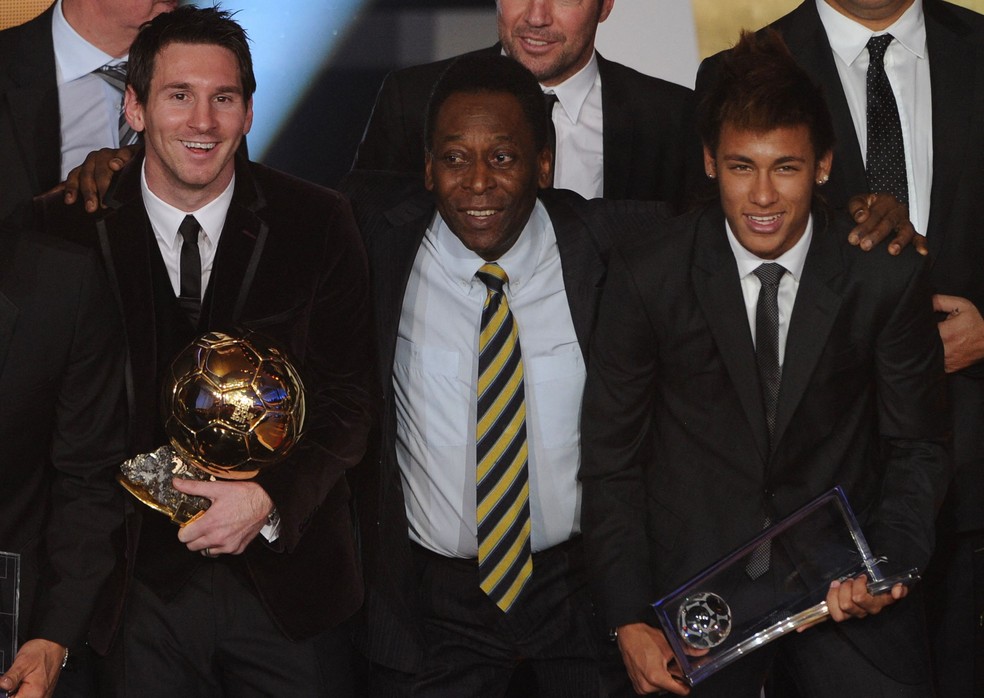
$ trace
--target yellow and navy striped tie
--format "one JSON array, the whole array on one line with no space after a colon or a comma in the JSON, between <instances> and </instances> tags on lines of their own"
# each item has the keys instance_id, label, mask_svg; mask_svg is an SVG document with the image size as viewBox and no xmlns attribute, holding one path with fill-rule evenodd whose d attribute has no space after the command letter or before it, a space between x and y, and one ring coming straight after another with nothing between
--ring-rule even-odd
<instances>
[{"instance_id":1,"label":"yellow and navy striped tie","mask_svg":"<svg viewBox=\"0 0 984 698\"><path fill-rule=\"evenodd\" d=\"M502 289L509 276L496 264L484 264L475 275L489 288L481 318L477 404L477 430L476 434L478 555L481 589L504 611L508 611L531 576L532 568L530 533L528 456L523 366L517 328Z\"/></svg>"}]
</instances>

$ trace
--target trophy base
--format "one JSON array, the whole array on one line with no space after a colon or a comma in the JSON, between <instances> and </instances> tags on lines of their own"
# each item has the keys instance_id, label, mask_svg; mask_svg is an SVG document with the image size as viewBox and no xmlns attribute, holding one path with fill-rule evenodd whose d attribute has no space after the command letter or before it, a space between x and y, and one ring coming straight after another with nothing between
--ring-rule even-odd
<instances>
[{"instance_id":1,"label":"trophy base","mask_svg":"<svg viewBox=\"0 0 984 698\"><path fill-rule=\"evenodd\" d=\"M180 526L184 526L200 517L212 502L206 498L184 494L174 489L170 481L175 477L204 481L216 480L212 476L184 462L170 445L165 445L150 453L139 455L123 463L116 480L141 502L155 510L164 514Z\"/></svg>"}]
</instances>

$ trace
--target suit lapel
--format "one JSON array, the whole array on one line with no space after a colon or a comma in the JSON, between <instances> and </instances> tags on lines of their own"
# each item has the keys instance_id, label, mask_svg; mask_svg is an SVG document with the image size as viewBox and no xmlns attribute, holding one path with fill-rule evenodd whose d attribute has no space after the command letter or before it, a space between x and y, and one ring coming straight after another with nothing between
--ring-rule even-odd
<instances>
[{"instance_id":1,"label":"suit lapel","mask_svg":"<svg viewBox=\"0 0 984 698\"><path fill-rule=\"evenodd\" d=\"M847 236L847 229L830 230L826 213L814 208L814 232L795 302L787 336L773 443L779 443L797 407L802 399L818 360L825 348L831 328L839 310L842 298L833 288L831 282L843 273L845 264L842 253L842 242Z\"/></svg>"},{"instance_id":2,"label":"suit lapel","mask_svg":"<svg viewBox=\"0 0 984 698\"><path fill-rule=\"evenodd\" d=\"M626 190L630 169L629 162L632 151L632 135L630 96L625 94L622 86L612 75L609 62L598 53L597 60L602 89L603 135L603 156L604 196L608 198L621 198L620 193Z\"/></svg>"},{"instance_id":3,"label":"suit lapel","mask_svg":"<svg viewBox=\"0 0 984 698\"><path fill-rule=\"evenodd\" d=\"M932 97L933 171L928 230L928 244L934 257L938 257L942 246L946 243L946 220L967 154L966 140L970 130L967 125L972 121L972 110L979 101L977 96L982 88L982 56L974 52L960 36L960 28L953 26L953 17L947 13L940 3L925 2L927 41L929 54Z\"/></svg>"},{"instance_id":4,"label":"suit lapel","mask_svg":"<svg viewBox=\"0 0 984 698\"><path fill-rule=\"evenodd\" d=\"M387 380L391 374L404 298L412 267L425 232L434 212L433 200L427 192L403 201L383 215L389 225L380 226L367 239L367 247L373 279L375 307L380 340L384 343L381 349L381 365L386 368L382 373Z\"/></svg>"},{"instance_id":5,"label":"suit lapel","mask_svg":"<svg viewBox=\"0 0 984 698\"><path fill-rule=\"evenodd\" d=\"M554 228L561 260L564 283L575 331L586 364L589 346L606 269L592 234L583 222L565 202L557 200L552 190L542 191L540 197L546 207Z\"/></svg>"},{"instance_id":6,"label":"suit lapel","mask_svg":"<svg viewBox=\"0 0 984 698\"><path fill-rule=\"evenodd\" d=\"M13 85L6 96L16 135L15 141L21 149L22 158L32 179L32 190L47 188L49 182L60 182L61 149L59 108L56 81L56 72L51 32L52 7L45 13L30 23L31 33L24 33L18 61L14 62L9 72Z\"/></svg>"},{"instance_id":7,"label":"suit lapel","mask_svg":"<svg viewBox=\"0 0 984 698\"><path fill-rule=\"evenodd\" d=\"M235 191L226 218L203 303L203 311L199 329L209 328L233 330L239 323L268 236L268 226L257 213L265 206L265 201L245 161L237 156Z\"/></svg>"},{"instance_id":8,"label":"suit lapel","mask_svg":"<svg viewBox=\"0 0 984 698\"><path fill-rule=\"evenodd\" d=\"M768 428L765 417L755 355L736 264L726 236L723 212L715 206L699 219L695 244L694 287L699 303L752 430L755 441L764 462L769 452Z\"/></svg>"},{"instance_id":9,"label":"suit lapel","mask_svg":"<svg viewBox=\"0 0 984 698\"><path fill-rule=\"evenodd\" d=\"M117 177L106 197L110 211L97 222L99 243L107 272L123 317L128 349L128 396L131 418L140 421L140 406L157 405L156 385L157 353L154 295L150 255L154 238L142 200L140 185L141 158L135 158Z\"/></svg>"}]
</instances>

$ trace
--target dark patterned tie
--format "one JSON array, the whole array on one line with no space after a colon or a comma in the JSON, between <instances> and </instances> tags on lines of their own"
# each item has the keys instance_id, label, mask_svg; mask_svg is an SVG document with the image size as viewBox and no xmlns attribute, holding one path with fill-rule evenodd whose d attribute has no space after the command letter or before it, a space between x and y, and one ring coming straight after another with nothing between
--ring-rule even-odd
<instances>
[{"instance_id":1,"label":"dark patterned tie","mask_svg":"<svg viewBox=\"0 0 984 698\"><path fill-rule=\"evenodd\" d=\"M872 36L867 43L869 62L866 78L867 109L866 113L867 129L867 145L866 168L869 191L892 193L901 203L908 203L908 188L902 132L898 108L892 88L884 68L884 55L893 38L889 33L878 36Z\"/></svg>"},{"instance_id":2,"label":"dark patterned tie","mask_svg":"<svg viewBox=\"0 0 984 698\"><path fill-rule=\"evenodd\" d=\"M508 277L498 264L484 264L476 274L488 289L481 320L477 401L477 429L476 434L478 555L481 589L504 611L508 612L532 574L530 531L528 453L523 365L516 324L503 292Z\"/></svg>"},{"instance_id":3,"label":"dark patterned tie","mask_svg":"<svg viewBox=\"0 0 984 698\"><path fill-rule=\"evenodd\" d=\"M179 232L183 239L180 255L180 283L179 304L193 326L197 327L200 313L201 301L202 264L198 242L200 226L194 216L186 215L179 227Z\"/></svg>"},{"instance_id":4,"label":"dark patterned tie","mask_svg":"<svg viewBox=\"0 0 984 698\"><path fill-rule=\"evenodd\" d=\"M778 332L779 324L778 297L779 283L786 270L778 263L763 263L753 272L761 282L756 311L756 358L762 387L763 403L767 419L770 441L774 434L781 374L781 368L779 364L779 345Z\"/></svg>"},{"instance_id":5,"label":"dark patterned tie","mask_svg":"<svg viewBox=\"0 0 984 698\"><path fill-rule=\"evenodd\" d=\"M554 106L558 103L559 99L555 93L543 93L547 117L547 143L553 155L553 166L551 170L550 181L550 186L553 186L557 161L557 145L556 128L552 117Z\"/></svg>"},{"instance_id":6,"label":"dark patterned tie","mask_svg":"<svg viewBox=\"0 0 984 698\"><path fill-rule=\"evenodd\" d=\"M118 118L118 127L119 143L120 147L131 145L137 142L139 134L131 128L125 117L125 113L123 97L125 93L127 62L123 62L113 65L105 65L92 72L120 92L121 98L120 108Z\"/></svg>"}]
</instances>

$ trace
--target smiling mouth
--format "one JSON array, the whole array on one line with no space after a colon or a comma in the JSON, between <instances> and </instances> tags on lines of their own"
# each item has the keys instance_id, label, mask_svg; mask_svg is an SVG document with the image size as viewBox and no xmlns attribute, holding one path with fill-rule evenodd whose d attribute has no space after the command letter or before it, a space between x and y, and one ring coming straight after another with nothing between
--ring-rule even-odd
<instances>
[{"instance_id":1,"label":"smiling mouth","mask_svg":"<svg viewBox=\"0 0 984 698\"><path fill-rule=\"evenodd\" d=\"M778 213L765 216L761 215L746 214L746 217L750 220L756 223L767 225L780 219L784 214Z\"/></svg>"},{"instance_id":2,"label":"smiling mouth","mask_svg":"<svg viewBox=\"0 0 984 698\"><path fill-rule=\"evenodd\" d=\"M192 149L205 150L207 151L212 149L218 144L213 142L201 142L185 141L181 141L185 148Z\"/></svg>"},{"instance_id":3,"label":"smiling mouth","mask_svg":"<svg viewBox=\"0 0 984 698\"><path fill-rule=\"evenodd\" d=\"M497 210L489 209L471 209L464 211L467 215L480 218L483 218L491 216L497 213Z\"/></svg>"}]
</instances>

